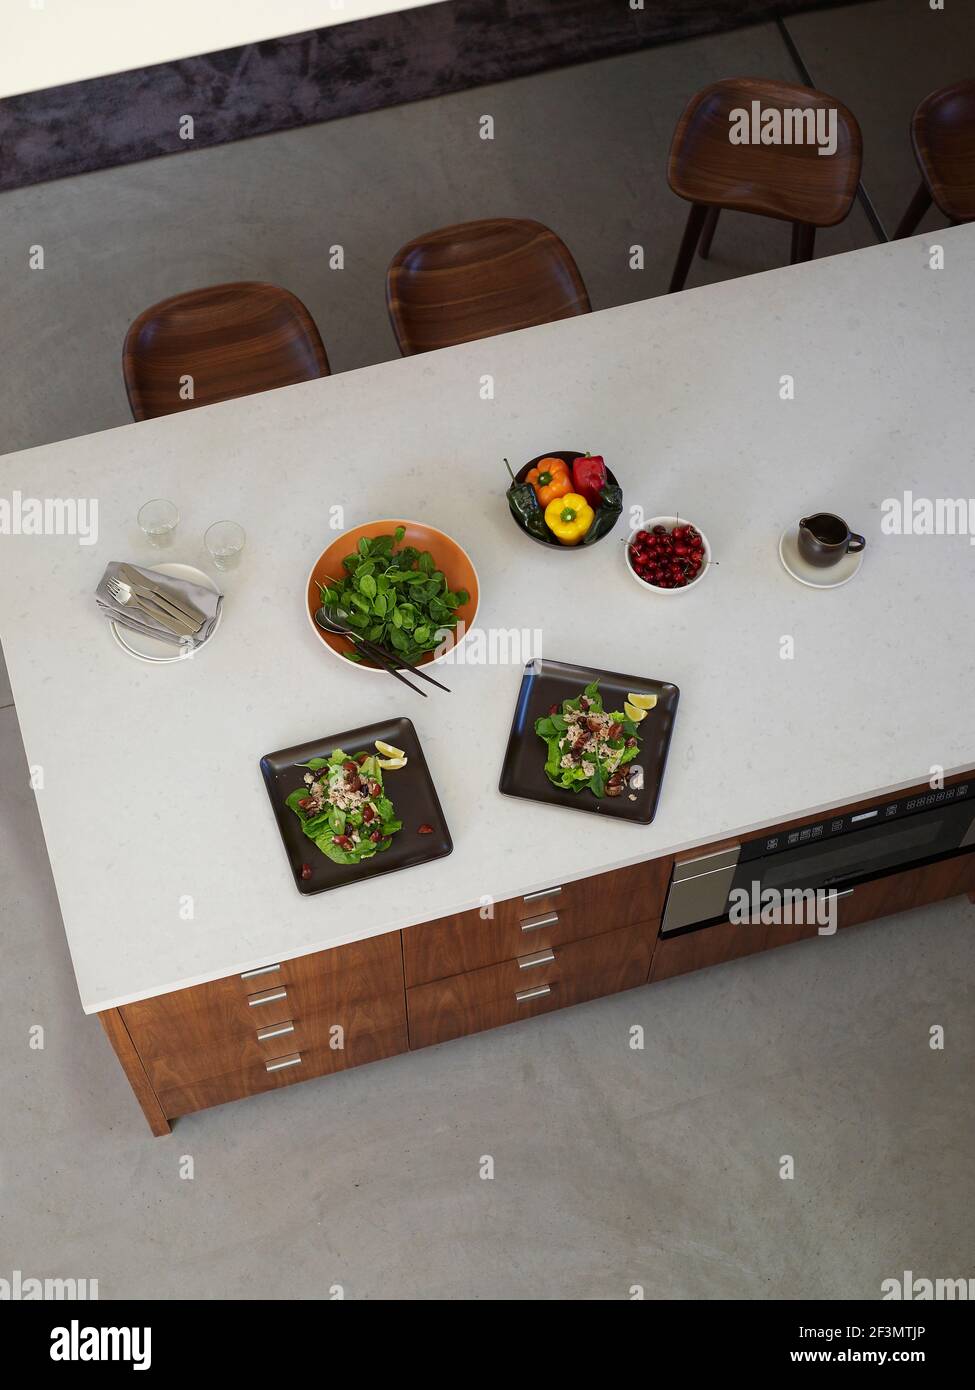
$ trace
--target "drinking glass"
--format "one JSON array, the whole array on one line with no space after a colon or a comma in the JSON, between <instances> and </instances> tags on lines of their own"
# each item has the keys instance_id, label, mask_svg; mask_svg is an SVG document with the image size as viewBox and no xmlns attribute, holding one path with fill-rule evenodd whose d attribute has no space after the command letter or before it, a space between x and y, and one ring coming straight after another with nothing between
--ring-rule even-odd
<instances>
[{"instance_id":1,"label":"drinking glass","mask_svg":"<svg viewBox=\"0 0 975 1390\"><path fill-rule=\"evenodd\" d=\"M153 499L144 504L140 509L137 516L138 523L151 545L158 547L164 547L171 544L174 532L180 520L178 509L171 501L164 499Z\"/></svg>"},{"instance_id":2,"label":"drinking glass","mask_svg":"<svg viewBox=\"0 0 975 1390\"><path fill-rule=\"evenodd\" d=\"M221 521L211 525L205 533L204 540L206 548L215 566L222 571L234 568L239 562L246 539L245 530L238 524L231 521Z\"/></svg>"}]
</instances>

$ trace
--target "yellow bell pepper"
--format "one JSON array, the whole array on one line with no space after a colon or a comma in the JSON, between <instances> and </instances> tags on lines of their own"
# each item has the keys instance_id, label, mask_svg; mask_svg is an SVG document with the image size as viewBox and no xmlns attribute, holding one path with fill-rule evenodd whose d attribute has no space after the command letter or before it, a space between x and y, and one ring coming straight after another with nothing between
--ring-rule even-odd
<instances>
[{"instance_id":1,"label":"yellow bell pepper","mask_svg":"<svg viewBox=\"0 0 975 1390\"><path fill-rule=\"evenodd\" d=\"M594 519L594 511L582 495L570 492L549 502L545 509L544 516L546 524L562 545L574 545L580 542L588 531Z\"/></svg>"}]
</instances>

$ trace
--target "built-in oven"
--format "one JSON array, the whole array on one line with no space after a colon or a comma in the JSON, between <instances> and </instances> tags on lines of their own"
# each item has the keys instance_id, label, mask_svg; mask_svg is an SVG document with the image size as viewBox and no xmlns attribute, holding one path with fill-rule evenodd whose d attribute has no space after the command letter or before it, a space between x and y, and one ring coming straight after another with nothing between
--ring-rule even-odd
<instances>
[{"instance_id":1,"label":"built-in oven","mask_svg":"<svg viewBox=\"0 0 975 1390\"><path fill-rule=\"evenodd\" d=\"M890 800L857 811L842 813L799 828L761 835L715 852L685 860L675 865L661 928L661 937L708 927L729 917L729 906L743 890L756 900L764 890L792 891L823 890L840 896L859 884L901 870L975 851L975 779L944 788Z\"/></svg>"}]
</instances>

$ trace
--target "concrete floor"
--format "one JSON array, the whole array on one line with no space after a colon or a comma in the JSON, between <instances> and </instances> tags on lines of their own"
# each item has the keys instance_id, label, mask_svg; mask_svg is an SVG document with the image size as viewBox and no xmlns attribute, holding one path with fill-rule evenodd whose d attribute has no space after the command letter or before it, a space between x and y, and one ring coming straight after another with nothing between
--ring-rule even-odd
<instances>
[{"instance_id":1,"label":"concrete floor","mask_svg":"<svg viewBox=\"0 0 975 1390\"><path fill-rule=\"evenodd\" d=\"M969 1151L975 1120L971 1073L975 1026L970 980L975 962L974 908L964 899L661 984L187 1118L165 1139L152 1139L100 1027L80 1010L13 708L0 711L0 900L4 905L5 960L0 979L2 1173L0 1272L98 1279L102 1298L316 1298L340 1283L350 1299L625 1299L637 1283L651 1299L879 1299L881 1281L909 1269L931 1276L966 1275L975 1238ZM933 1023L946 1029L943 1053L927 1046ZM28 1049L28 1029L45 1027L44 1051ZM645 1028L645 1050L629 1050L629 1029ZM778 1177L784 1154L795 1159L795 1179ZM479 1160L491 1154L495 1179L479 1178ZM179 1177L185 1155L193 1159L194 1179Z\"/></svg>"},{"instance_id":2,"label":"concrete floor","mask_svg":"<svg viewBox=\"0 0 975 1390\"><path fill-rule=\"evenodd\" d=\"M882 1280L910 1269L931 1277L967 1275L975 1230L968 1178L975 1107L970 1082L975 1040L971 994L975 908L963 899L192 1117L167 1140L152 1140L98 1023L81 1013L11 697L0 653L0 909L6 960L0 978L0 1174L0 1274L98 1278L103 1297L326 1297L336 1283L352 1298L626 1298L635 1283L651 1298L878 1298ZM3 286L0 452L109 427L129 419L117 363L126 323L145 305L173 291L223 279L262 277L288 285L310 305L338 371L395 356L382 298L384 266L401 241L433 225L498 212L537 217L558 229L577 256L597 309L664 291L683 222L683 206L667 191L662 164L676 116L693 89L734 71L794 76L776 30L766 26L364 117L26 190L0 198L0 270ZM975 66L974 39L951 14L935 40L911 0L883 0L790 22L816 81L858 110L868 142L868 178L882 217L892 226L916 182L905 126L918 95ZM788 231L775 224L726 216L710 264L697 263L690 284L765 268L788 258ZM871 243L872 233L861 211L820 241L820 255ZM476 117L490 110L498 123L493 146L475 140ZM26 245L44 243L48 269L26 273ZM348 269L328 272L323 247L344 243ZM626 269L632 243L647 246L647 270ZM945 1051L928 1048L931 1025L946 1028ZM796 1179L779 1179L780 1155L794 1155ZM478 1178L481 1155L494 1155L496 1179ZM629 1050L629 1028L645 1027L644 1051ZM44 1050L26 1045L33 1024L45 1027ZM178 1176L184 1154L195 1162L192 1182Z\"/></svg>"}]
</instances>

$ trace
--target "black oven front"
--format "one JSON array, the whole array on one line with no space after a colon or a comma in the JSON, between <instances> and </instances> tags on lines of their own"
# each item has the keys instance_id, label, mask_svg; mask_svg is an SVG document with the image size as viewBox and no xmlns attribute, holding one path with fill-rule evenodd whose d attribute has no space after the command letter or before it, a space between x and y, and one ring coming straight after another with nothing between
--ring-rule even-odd
<instances>
[{"instance_id":1,"label":"black oven front","mask_svg":"<svg viewBox=\"0 0 975 1390\"><path fill-rule=\"evenodd\" d=\"M792 830L766 834L708 855L676 865L661 928L661 936L694 930L725 919L731 894L742 889L757 899L764 890L841 890L900 870L975 850L975 780L888 801L858 811L842 813Z\"/></svg>"}]
</instances>

